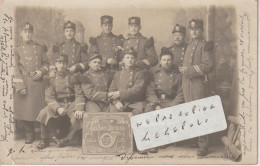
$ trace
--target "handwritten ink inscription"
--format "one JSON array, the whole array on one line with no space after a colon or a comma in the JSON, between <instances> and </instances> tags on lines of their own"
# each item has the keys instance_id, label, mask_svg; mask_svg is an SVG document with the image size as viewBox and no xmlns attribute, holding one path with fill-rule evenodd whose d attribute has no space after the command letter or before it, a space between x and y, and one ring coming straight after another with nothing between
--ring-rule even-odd
<instances>
[{"instance_id":1,"label":"handwritten ink inscription","mask_svg":"<svg viewBox=\"0 0 260 166\"><path fill-rule=\"evenodd\" d=\"M13 21L14 21L12 17L6 14L3 14L0 18L1 18L0 23L1 21L0 32L1 32L0 37L0 52L1 50L0 59L0 91L1 95L0 102L1 116L0 129L0 141L3 142L9 142L9 143L13 140L14 130L14 120L13 115L14 115L12 103L13 84L12 81L13 75L12 75L14 51L12 50L14 49L13 44ZM12 151L14 150L9 150L6 155L11 155Z\"/></svg>"},{"instance_id":2,"label":"handwritten ink inscription","mask_svg":"<svg viewBox=\"0 0 260 166\"><path fill-rule=\"evenodd\" d=\"M138 115L131 117L131 124L135 138L136 143L138 150L144 150L155 147L161 146L167 144L208 134L224 130L228 127L227 126L225 116L220 97L217 96L210 97L194 101L167 108Z\"/></svg>"},{"instance_id":3,"label":"handwritten ink inscription","mask_svg":"<svg viewBox=\"0 0 260 166\"><path fill-rule=\"evenodd\" d=\"M252 152L253 144L253 133L252 129L253 124L253 108L257 108L254 104L256 99L253 99L254 94L257 95L256 76L256 71L257 67L255 65L254 61L256 61L254 55L251 51L252 47L251 42L251 20L250 15L246 12L241 12L238 18L239 24L239 33L238 37L239 43L238 54L238 78L239 106L241 123L241 127L240 129L242 137L242 152L245 156L248 152Z\"/></svg>"}]
</instances>

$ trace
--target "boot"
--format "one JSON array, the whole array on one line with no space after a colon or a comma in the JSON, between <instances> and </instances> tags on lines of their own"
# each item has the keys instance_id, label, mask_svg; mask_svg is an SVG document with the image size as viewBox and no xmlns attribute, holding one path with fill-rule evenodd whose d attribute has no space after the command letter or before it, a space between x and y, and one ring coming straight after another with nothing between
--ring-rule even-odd
<instances>
[{"instance_id":1,"label":"boot","mask_svg":"<svg viewBox=\"0 0 260 166\"><path fill-rule=\"evenodd\" d=\"M196 154L198 155L196 156L206 156L208 153L208 149L199 149Z\"/></svg>"},{"instance_id":2,"label":"boot","mask_svg":"<svg viewBox=\"0 0 260 166\"><path fill-rule=\"evenodd\" d=\"M40 142L36 147L39 149L43 149L49 146L49 140L48 139L44 139L40 141Z\"/></svg>"},{"instance_id":3,"label":"boot","mask_svg":"<svg viewBox=\"0 0 260 166\"><path fill-rule=\"evenodd\" d=\"M158 152L158 148L152 148L148 150L150 153L157 153Z\"/></svg>"},{"instance_id":4,"label":"boot","mask_svg":"<svg viewBox=\"0 0 260 166\"><path fill-rule=\"evenodd\" d=\"M26 131L25 136L26 136L25 140L25 144L32 144L34 141L34 122L32 121L23 121L25 120L21 121L25 129L25 133Z\"/></svg>"}]
</instances>

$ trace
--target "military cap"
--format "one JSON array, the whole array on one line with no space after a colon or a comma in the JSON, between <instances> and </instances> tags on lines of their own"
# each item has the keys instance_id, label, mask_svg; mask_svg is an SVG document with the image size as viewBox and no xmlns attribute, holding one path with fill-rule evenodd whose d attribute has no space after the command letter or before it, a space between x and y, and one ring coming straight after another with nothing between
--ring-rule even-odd
<instances>
[{"instance_id":1,"label":"military cap","mask_svg":"<svg viewBox=\"0 0 260 166\"><path fill-rule=\"evenodd\" d=\"M101 25L105 23L112 24L113 24L113 17L108 15L105 15L100 18L101 22Z\"/></svg>"},{"instance_id":2,"label":"military cap","mask_svg":"<svg viewBox=\"0 0 260 166\"><path fill-rule=\"evenodd\" d=\"M183 33L185 36L186 32L186 28L187 27L181 26L178 24L176 24L173 29L172 33L179 32Z\"/></svg>"},{"instance_id":3,"label":"military cap","mask_svg":"<svg viewBox=\"0 0 260 166\"><path fill-rule=\"evenodd\" d=\"M56 54L55 58L55 62L63 62L68 63L68 55L64 54Z\"/></svg>"},{"instance_id":4,"label":"military cap","mask_svg":"<svg viewBox=\"0 0 260 166\"><path fill-rule=\"evenodd\" d=\"M33 25L28 22L27 22L23 24L21 29L24 30L28 30L33 31L34 30Z\"/></svg>"},{"instance_id":5,"label":"military cap","mask_svg":"<svg viewBox=\"0 0 260 166\"><path fill-rule=\"evenodd\" d=\"M97 52L95 52L91 54L90 53L89 62L93 60L94 59L99 58L102 62L102 56Z\"/></svg>"},{"instance_id":6,"label":"military cap","mask_svg":"<svg viewBox=\"0 0 260 166\"><path fill-rule=\"evenodd\" d=\"M132 46L130 49L126 49L124 52L124 56L127 54L131 54L132 55L136 58L137 57L137 53L133 48Z\"/></svg>"},{"instance_id":7,"label":"military cap","mask_svg":"<svg viewBox=\"0 0 260 166\"><path fill-rule=\"evenodd\" d=\"M63 29L70 28L74 29L75 30L76 29L76 25L72 22L70 21L68 21L64 23Z\"/></svg>"},{"instance_id":8,"label":"military cap","mask_svg":"<svg viewBox=\"0 0 260 166\"><path fill-rule=\"evenodd\" d=\"M197 19L193 19L189 22L189 26L191 29L196 28L202 28L203 30L203 20Z\"/></svg>"},{"instance_id":9,"label":"military cap","mask_svg":"<svg viewBox=\"0 0 260 166\"><path fill-rule=\"evenodd\" d=\"M141 20L140 17L130 17L128 20L128 24L130 25L134 24L139 25L141 24Z\"/></svg>"},{"instance_id":10,"label":"military cap","mask_svg":"<svg viewBox=\"0 0 260 166\"><path fill-rule=\"evenodd\" d=\"M166 55L170 55L172 57L172 61L174 59L174 55L173 54L168 48L164 47L161 49L160 60L162 56Z\"/></svg>"}]
</instances>

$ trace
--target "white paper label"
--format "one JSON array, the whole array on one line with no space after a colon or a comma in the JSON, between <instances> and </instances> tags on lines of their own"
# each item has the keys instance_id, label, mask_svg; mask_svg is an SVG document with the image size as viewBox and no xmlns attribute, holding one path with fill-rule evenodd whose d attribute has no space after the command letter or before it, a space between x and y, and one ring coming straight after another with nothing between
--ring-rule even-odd
<instances>
[{"instance_id":1,"label":"white paper label","mask_svg":"<svg viewBox=\"0 0 260 166\"><path fill-rule=\"evenodd\" d=\"M188 139L200 136L205 135L224 130L227 128L227 125L220 97L218 96L213 96L206 98L170 107L138 115L131 117L131 125L133 130L134 136L138 150L144 150Z\"/></svg>"}]
</instances>

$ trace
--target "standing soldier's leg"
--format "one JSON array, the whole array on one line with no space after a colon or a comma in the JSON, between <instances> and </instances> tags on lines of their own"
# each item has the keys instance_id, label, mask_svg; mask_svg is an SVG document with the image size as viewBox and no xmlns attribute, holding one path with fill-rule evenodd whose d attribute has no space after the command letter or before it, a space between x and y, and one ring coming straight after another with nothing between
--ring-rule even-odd
<instances>
[{"instance_id":1,"label":"standing soldier's leg","mask_svg":"<svg viewBox=\"0 0 260 166\"><path fill-rule=\"evenodd\" d=\"M49 136L47 127L45 126L46 125L41 123L40 125L41 131L41 137L42 141L36 146L38 149L43 149L49 146Z\"/></svg>"},{"instance_id":2,"label":"standing soldier's leg","mask_svg":"<svg viewBox=\"0 0 260 166\"><path fill-rule=\"evenodd\" d=\"M23 120L21 121L25 129L26 133L26 137L25 144L29 144L33 143L34 139L34 122L32 121L27 121Z\"/></svg>"},{"instance_id":3,"label":"standing soldier's leg","mask_svg":"<svg viewBox=\"0 0 260 166\"><path fill-rule=\"evenodd\" d=\"M207 135L203 136L198 137L199 151L198 149L197 155L200 156L204 156L208 154L209 142L209 136Z\"/></svg>"}]
</instances>

